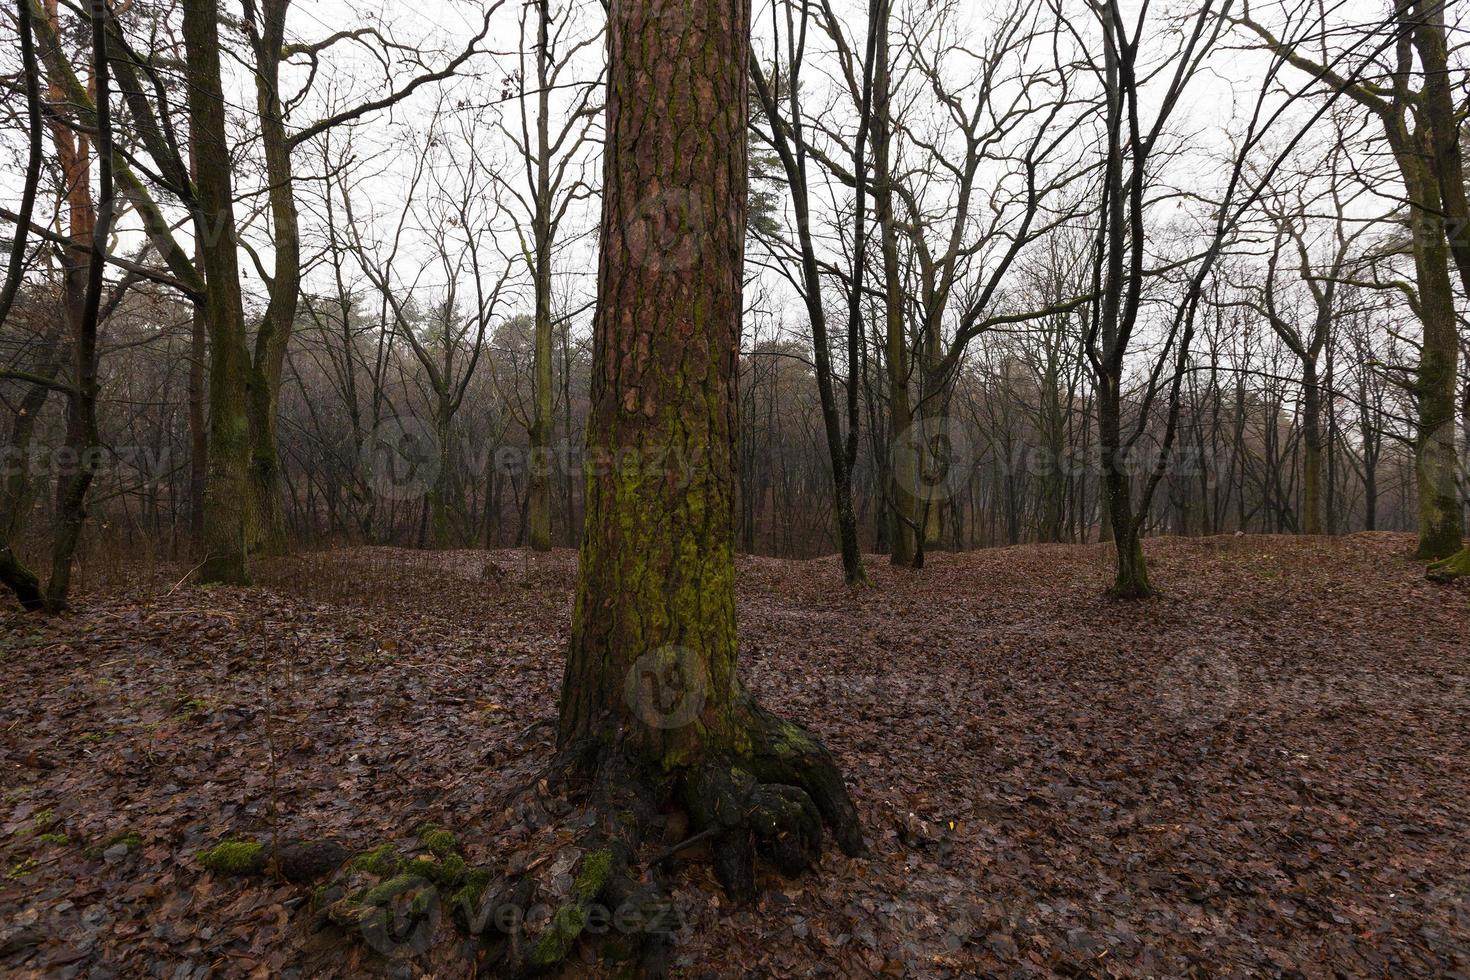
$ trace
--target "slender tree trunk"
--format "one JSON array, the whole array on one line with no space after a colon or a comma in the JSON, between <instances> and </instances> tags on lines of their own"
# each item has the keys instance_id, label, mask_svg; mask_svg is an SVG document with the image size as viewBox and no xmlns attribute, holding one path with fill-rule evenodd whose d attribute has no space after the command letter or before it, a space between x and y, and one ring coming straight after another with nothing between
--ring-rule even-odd
<instances>
[{"instance_id":1,"label":"slender tree trunk","mask_svg":"<svg viewBox=\"0 0 1470 980\"><path fill-rule=\"evenodd\" d=\"M891 470L888 488L891 541L890 561L894 565L912 565L918 554L919 502L913 490L918 484L919 461L912 430L913 418L910 395L910 356L904 322L901 271L893 201L891 89L889 30L890 0L879 0L884 7L878 19L875 43L873 144L875 217L880 228L884 278L885 332L885 360L887 368Z\"/></svg>"},{"instance_id":2,"label":"slender tree trunk","mask_svg":"<svg viewBox=\"0 0 1470 980\"><path fill-rule=\"evenodd\" d=\"M543 0L537 5L538 30L536 55L537 85L535 212L533 217L535 310L534 337L534 408L530 433L529 488L529 543L536 552L551 549L550 449L554 428L553 410L554 400L552 357L551 234L552 212L549 133L550 95L548 81L548 27L549 13Z\"/></svg>"},{"instance_id":3,"label":"slender tree trunk","mask_svg":"<svg viewBox=\"0 0 1470 980\"><path fill-rule=\"evenodd\" d=\"M188 489L190 552L195 559L201 559L206 553L204 533L204 504L207 479L207 431L205 377L208 354L207 341L207 308L196 301L191 310L190 355L187 388L188 419L190 446ZM194 245L194 265L204 275L204 256L202 242L196 238ZM198 181L198 168L194 146L191 142L189 155L190 179Z\"/></svg>"},{"instance_id":4,"label":"slender tree trunk","mask_svg":"<svg viewBox=\"0 0 1470 980\"><path fill-rule=\"evenodd\" d=\"M436 412L436 423L435 432L438 456L434 480L430 486L428 496L432 547L441 550L451 547L451 525L450 504L451 482L453 471L452 436L452 413L447 392L441 394Z\"/></svg>"},{"instance_id":5,"label":"slender tree trunk","mask_svg":"<svg viewBox=\"0 0 1470 980\"><path fill-rule=\"evenodd\" d=\"M205 554L204 531L204 504L207 479L207 426L205 412L205 369L208 355L206 340L206 311L196 304L191 313L191 344L187 398L190 447L188 491L189 530L191 553L200 558Z\"/></svg>"},{"instance_id":6,"label":"slender tree trunk","mask_svg":"<svg viewBox=\"0 0 1470 980\"><path fill-rule=\"evenodd\" d=\"M202 581L238 584L247 583L245 510L249 486L250 435L248 409L250 368L239 281L229 148L227 143L219 58L218 11L216 0L185 0L183 7L191 131L198 163L196 232L204 244L207 324L210 337L208 460L204 512L205 557L198 574Z\"/></svg>"},{"instance_id":7,"label":"slender tree trunk","mask_svg":"<svg viewBox=\"0 0 1470 980\"><path fill-rule=\"evenodd\" d=\"M833 502L845 580L850 585L867 583L858 538L851 489L851 475L834 386L826 310L822 295L822 284L812 235L803 126L799 99L800 77L788 78L785 89L789 102L792 139L787 139L780 111L779 83L773 92L760 75L761 67L752 60L752 69L760 98L771 124L771 138L781 160L792 196L802 268L802 291L812 332L814 365L833 488ZM801 63L793 51L788 62L793 65ZM806 25L803 19L800 37L805 38ZM849 387L856 384L856 377L849 377Z\"/></svg>"},{"instance_id":8,"label":"slender tree trunk","mask_svg":"<svg viewBox=\"0 0 1470 980\"><path fill-rule=\"evenodd\" d=\"M1321 391L1316 365L1310 360L1303 363L1303 383L1304 390L1302 423L1304 455L1303 464L1303 533L1310 535L1323 534L1323 447L1321 417Z\"/></svg>"},{"instance_id":9,"label":"slender tree trunk","mask_svg":"<svg viewBox=\"0 0 1470 980\"><path fill-rule=\"evenodd\" d=\"M26 611L37 611L44 607L39 580L14 552L13 543L23 530L29 494L29 470L28 449L37 418L49 395L50 387L34 384L22 399L12 427L7 465L14 468L6 473L0 504L0 584L11 590ZM41 109L38 60L34 43L29 0L18 0L17 23L27 102L28 145L27 166L4 286L0 290L0 325L7 319L24 277L26 239L38 191L44 134ZM58 344L60 325L48 331L47 353L41 375L53 380L59 370Z\"/></svg>"},{"instance_id":10,"label":"slender tree trunk","mask_svg":"<svg viewBox=\"0 0 1470 980\"><path fill-rule=\"evenodd\" d=\"M255 86L266 172L273 238L274 263L267 307L256 335L247 400L250 445L246 535L248 552L270 555L284 554L289 548L283 510L278 432L278 403L286 349L294 324L300 292L300 242L289 141L279 94L279 71L289 0L262 0L262 17L257 25L254 0L246 0L245 10L256 58Z\"/></svg>"}]
</instances>

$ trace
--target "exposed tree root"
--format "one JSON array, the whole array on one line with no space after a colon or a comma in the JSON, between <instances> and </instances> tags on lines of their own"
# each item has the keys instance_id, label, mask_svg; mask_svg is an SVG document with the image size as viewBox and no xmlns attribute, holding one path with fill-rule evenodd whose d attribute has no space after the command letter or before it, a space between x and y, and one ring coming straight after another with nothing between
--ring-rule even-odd
<instances>
[{"instance_id":1,"label":"exposed tree root","mask_svg":"<svg viewBox=\"0 0 1470 980\"><path fill-rule=\"evenodd\" d=\"M200 853L199 860L210 871L226 876L273 875L294 883L315 881L337 869L350 854L342 845L330 840L288 841L272 846L271 842L228 839Z\"/></svg>"},{"instance_id":2,"label":"exposed tree root","mask_svg":"<svg viewBox=\"0 0 1470 980\"><path fill-rule=\"evenodd\" d=\"M1443 582L1450 582L1462 577L1470 576L1470 548L1465 548L1452 555L1429 564L1426 570L1426 577L1432 581Z\"/></svg>"},{"instance_id":3,"label":"exposed tree root","mask_svg":"<svg viewBox=\"0 0 1470 980\"><path fill-rule=\"evenodd\" d=\"M864 845L857 815L832 754L808 731L743 699L734 707L734 737L700 759L667 769L649 763L621 733L572 743L557 753L545 781L528 788L522 811L540 813L533 826L549 821L583 828L570 874L532 870L492 885L492 871L467 865L454 835L440 827L420 827L417 845L405 853L389 842L354 856L332 841L297 841L273 846L267 841L228 840L198 855L205 867L224 875L271 875L300 883L328 877L313 893L311 907L326 921L350 932L387 958L424 953L446 915L476 945L481 976L528 977L555 971L584 940L596 942L599 954L629 966L638 976L665 976L673 938L685 923L661 880L668 858L698 842L707 842L717 877L732 899L748 900L756 894L756 857L765 856L782 874L795 875L820 861L824 823L847 855L861 854Z\"/></svg>"},{"instance_id":4,"label":"exposed tree root","mask_svg":"<svg viewBox=\"0 0 1470 980\"><path fill-rule=\"evenodd\" d=\"M0 540L0 582L12 592L25 611L30 612L43 611L46 607L45 599L39 580L36 575L25 566L13 552L8 542Z\"/></svg>"},{"instance_id":5,"label":"exposed tree root","mask_svg":"<svg viewBox=\"0 0 1470 980\"><path fill-rule=\"evenodd\" d=\"M715 873L730 897L743 902L756 896L756 855L766 856L783 875L794 875L817 864L821 853L823 824L829 827L843 852L855 856L864 851L860 822L835 761L821 742L799 725L778 718L746 699L735 708L737 737L727 749L710 752L697 762L664 772L643 762L616 737L572 743L557 758L561 779L582 780L589 788L583 805L589 825L575 887L537 939L522 949L520 960L498 959L491 970L495 976L528 975L553 968L567 957L585 931L603 935L603 953L635 962L640 976L662 976L666 971L670 942L681 921L660 880L664 860L697 841L708 840ZM655 833L686 824L695 834L654 854L639 868L640 851Z\"/></svg>"}]
</instances>

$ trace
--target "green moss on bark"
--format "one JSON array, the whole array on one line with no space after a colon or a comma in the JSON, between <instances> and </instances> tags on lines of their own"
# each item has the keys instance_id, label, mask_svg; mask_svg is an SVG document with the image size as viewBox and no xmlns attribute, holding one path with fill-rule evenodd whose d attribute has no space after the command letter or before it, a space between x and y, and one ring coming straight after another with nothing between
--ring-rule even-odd
<instances>
[{"instance_id":1,"label":"green moss on bark","mask_svg":"<svg viewBox=\"0 0 1470 980\"><path fill-rule=\"evenodd\" d=\"M1426 571L1426 576L1433 581L1449 582L1462 577L1470 577L1470 548L1464 548L1448 557L1430 564Z\"/></svg>"}]
</instances>

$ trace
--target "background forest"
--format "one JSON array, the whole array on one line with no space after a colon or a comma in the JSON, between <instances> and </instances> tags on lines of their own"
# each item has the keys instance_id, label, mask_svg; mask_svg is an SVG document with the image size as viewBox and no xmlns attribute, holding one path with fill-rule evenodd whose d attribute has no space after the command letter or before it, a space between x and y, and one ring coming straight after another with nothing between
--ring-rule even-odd
<instances>
[{"instance_id":1,"label":"background forest","mask_svg":"<svg viewBox=\"0 0 1470 980\"><path fill-rule=\"evenodd\" d=\"M1470 549L1464 547L1470 444L1470 207L1464 158L1470 85L1460 10L1435 0L607 0L442 0L372 7L314 0L2 0L0 392L0 586L0 975L20 977L1043 976L1464 976L1470 969Z\"/></svg>"},{"instance_id":2,"label":"background forest","mask_svg":"<svg viewBox=\"0 0 1470 980\"><path fill-rule=\"evenodd\" d=\"M1450 245L1459 230L1437 167L1460 149L1433 143L1438 79L1457 121L1466 95L1456 24L1407 25L1412 5L1130 5L875 3L766 4L754 17L749 258L740 369L737 539L743 551L785 557L875 551L915 564L926 549L1109 539L1120 520L1146 535L1419 529L1427 500L1460 526L1470 402ZM17 205L5 210L13 251L0 346L7 424L3 533L22 563L40 565L86 502L79 554L206 558L210 435L250 470L240 495L247 554L365 542L428 547L575 546L580 534L602 119L603 7L579 2L367 12L274 0L220 13L222 144L204 155L191 139L186 26L175 3L109 5L101 21L112 64L107 128L117 192L98 187L97 78L86 10L22 2L31 44L8 46L7 184L30 210L26 236L16 242ZM201 219L204 188L190 181L205 157L226 168L238 243L240 325L220 334L199 275L215 246ZM676 255L700 218L675 188L648 195L647 240ZM83 323L91 238L108 254L93 324ZM221 423L232 399L245 409L247 435ZM1116 513L1108 506L1110 478L1129 496Z\"/></svg>"}]
</instances>

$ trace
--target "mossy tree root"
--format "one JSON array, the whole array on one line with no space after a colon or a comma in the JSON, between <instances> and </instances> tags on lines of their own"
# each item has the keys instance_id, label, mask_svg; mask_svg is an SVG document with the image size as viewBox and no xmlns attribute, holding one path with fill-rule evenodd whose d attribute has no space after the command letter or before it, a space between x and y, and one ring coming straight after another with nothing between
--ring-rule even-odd
<instances>
[{"instance_id":1,"label":"mossy tree root","mask_svg":"<svg viewBox=\"0 0 1470 980\"><path fill-rule=\"evenodd\" d=\"M586 809L592 823L583 842L584 854L573 893L555 913L546 929L524 947L517 962L509 955L496 962L495 975L528 975L552 970L569 955L588 923L591 909L610 910L617 921L641 923L636 931L618 927L608 931L603 950L615 958L635 960L640 976L663 976L678 916L659 879L663 859L684 848L687 841L666 849L640 874L639 851L672 811L685 813L696 838L707 841L716 876L732 899L743 902L756 896L755 857L764 856L783 874L791 877L813 866L821 857L824 824L847 855L858 856L865 848L859 818L834 757L811 732L743 698L735 709L735 738L723 741L718 751L708 742L702 759L664 772L642 760L615 736L572 743L557 756L567 778L591 777Z\"/></svg>"},{"instance_id":2,"label":"mossy tree root","mask_svg":"<svg viewBox=\"0 0 1470 980\"><path fill-rule=\"evenodd\" d=\"M844 853L850 857L860 856L865 850L860 819L849 795L837 761L821 741L804 727L770 713L753 702L747 701L743 712L750 741L745 761L752 774L763 783L797 787L808 796Z\"/></svg>"},{"instance_id":3,"label":"mossy tree root","mask_svg":"<svg viewBox=\"0 0 1470 980\"><path fill-rule=\"evenodd\" d=\"M615 959L637 962L639 976L664 976L667 972L673 905L659 879L658 867L650 868L646 880L637 872L637 855L646 835L659 824L657 787L619 753L610 754L596 770L583 770L590 762L585 744L558 754L554 784L577 770L595 772L584 803L589 826L579 845L583 851L570 894L557 907L540 933L527 936L515 922L510 930L494 910L507 904L521 910L530 906L536 882L528 875L512 883L502 894L481 905L483 928L481 938L491 946L479 969L482 976L527 977L552 973L565 961L585 933L604 937L607 953Z\"/></svg>"},{"instance_id":4,"label":"mossy tree root","mask_svg":"<svg viewBox=\"0 0 1470 980\"><path fill-rule=\"evenodd\" d=\"M1454 554L1429 564L1426 570L1426 577L1432 581L1443 582L1451 582L1459 578L1470 576L1470 548L1464 548Z\"/></svg>"},{"instance_id":5,"label":"mossy tree root","mask_svg":"<svg viewBox=\"0 0 1470 980\"><path fill-rule=\"evenodd\" d=\"M271 841L253 841L231 838L199 853L199 861L208 871L228 876L273 875L293 883L306 883L320 879L338 868L349 857L349 852L339 843L329 840L296 840L277 843L273 848Z\"/></svg>"},{"instance_id":6,"label":"mossy tree root","mask_svg":"<svg viewBox=\"0 0 1470 980\"><path fill-rule=\"evenodd\" d=\"M830 828L840 848L851 857L863 853L864 846L859 819L834 758L821 742L805 729L747 701L741 712L748 742L727 755L709 760L684 777L681 797L699 831L711 833L714 869L723 887L737 901L755 897L754 858L757 853L767 856L784 875L793 876L816 864L821 854L823 824Z\"/></svg>"}]
</instances>

